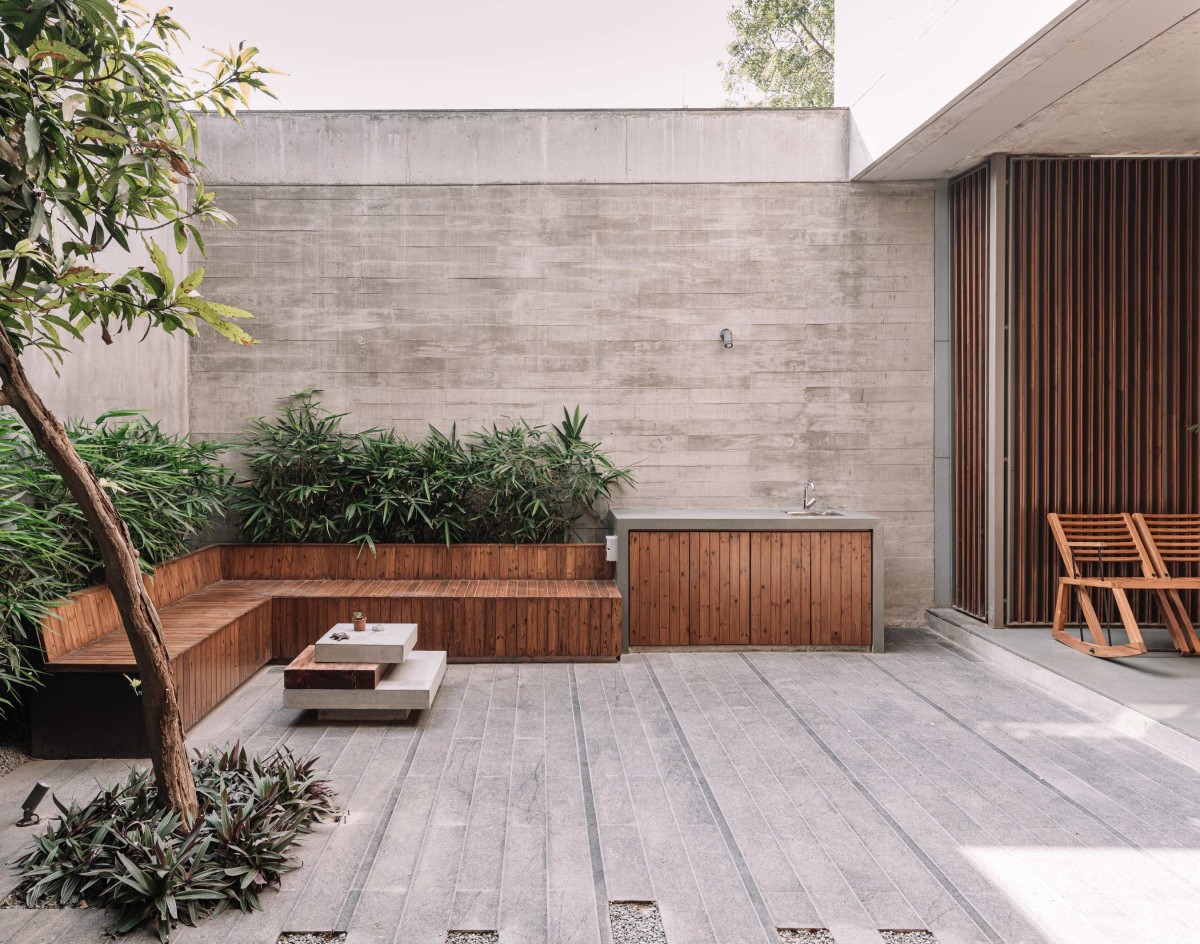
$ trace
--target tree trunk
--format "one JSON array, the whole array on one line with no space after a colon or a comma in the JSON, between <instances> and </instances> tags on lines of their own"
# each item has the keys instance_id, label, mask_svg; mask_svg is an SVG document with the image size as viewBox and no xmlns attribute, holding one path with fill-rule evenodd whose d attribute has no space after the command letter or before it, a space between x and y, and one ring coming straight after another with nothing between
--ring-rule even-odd
<instances>
[{"instance_id":1,"label":"tree trunk","mask_svg":"<svg viewBox=\"0 0 1200 944\"><path fill-rule=\"evenodd\" d=\"M181 715L176 695L173 672L163 638L158 613L145 588L135 549L127 527L89 465L79 456L61 424L29 384L18 357L4 330L0 327L0 393L28 427L39 447L45 452L84 513L101 552L107 583L123 621L137 664L148 741L160 804L180 813L189 824L195 817L199 805L187 753Z\"/></svg>"}]
</instances>

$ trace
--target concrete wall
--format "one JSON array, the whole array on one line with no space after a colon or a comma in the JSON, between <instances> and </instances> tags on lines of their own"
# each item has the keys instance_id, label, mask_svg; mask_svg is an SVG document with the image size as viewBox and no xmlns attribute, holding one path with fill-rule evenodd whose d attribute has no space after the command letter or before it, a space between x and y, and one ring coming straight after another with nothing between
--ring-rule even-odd
<instances>
[{"instance_id":1,"label":"concrete wall","mask_svg":"<svg viewBox=\"0 0 1200 944\"><path fill-rule=\"evenodd\" d=\"M114 334L112 345L104 345L97 327L85 332L86 343L71 341L60 365L33 351L24 355L23 362L35 388L59 418L92 420L110 409L140 409L171 433L188 432L188 337L181 333L172 336L155 330L142 340L143 330ZM97 265L105 271L121 272L137 265L153 266L140 242L132 245L130 254L113 247L98 256ZM186 271L186 259L175 253L169 234L161 243L177 276Z\"/></svg>"},{"instance_id":2,"label":"concrete wall","mask_svg":"<svg viewBox=\"0 0 1200 944\"><path fill-rule=\"evenodd\" d=\"M307 386L323 388L326 403L359 426L386 425L420 436L428 424L469 429L508 415L549 423L578 403L591 414L589 429L624 462L637 464L639 487L617 499L622 505L791 505L811 477L827 501L882 515L886 524L888 618L892 623L916 621L933 596L933 190L923 185L863 184L803 180L823 173L820 156L841 146L840 129L818 111L810 128L792 119L808 150L784 136L773 150L732 156L719 121L710 143L688 114L663 115L659 127L685 127L688 150L727 157L705 170L694 157L667 164L680 177L712 177L721 182L625 183L620 160L589 183L544 182L517 161L514 183L365 184L366 167L384 176L401 163L381 151L380 125L405 124L405 116L288 116L289 134L279 138L280 118L249 118L244 141L223 138L217 154L207 151L213 185L240 224L211 234L206 293L257 314L248 327L263 343L244 349L207 335L191 344L191 429L196 436L236 435L248 416L271 413L277 398ZM466 143L447 154L442 177L473 177L480 164L465 157ZM549 177L559 180L574 163L552 146L538 152ZM549 141L571 139L554 117L538 116ZM792 164L795 182L728 182L733 175L761 181L783 173ZM267 183L279 168L290 168L288 186ZM728 326L736 345L726 351L717 336ZM298 184L304 161L318 184ZM269 171L256 169L254 155L268 155ZM403 138L409 154L429 145ZM567 113L566 124L592 120ZM674 150L668 134L658 151Z\"/></svg>"}]
</instances>

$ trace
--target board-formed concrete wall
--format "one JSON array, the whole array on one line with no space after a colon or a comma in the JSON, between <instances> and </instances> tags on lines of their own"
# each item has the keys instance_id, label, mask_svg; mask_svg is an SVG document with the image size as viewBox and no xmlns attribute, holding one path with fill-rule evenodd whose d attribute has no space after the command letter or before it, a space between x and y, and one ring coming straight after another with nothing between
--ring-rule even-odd
<instances>
[{"instance_id":1,"label":"board-formed concrete wall","mask_svg":"<svg viewBox=\"0 0 1200 944\"><path fill-rule=\"evenodd\" d=\"M206 295L256 312L247 326L262 343L245 349L207 335L191 342L191 428L194 436L236 436L248 416L270 414L278 398L305 387L321 388L325 403L357 427L382 425L420 436L428 424L467 431L507 415L548 424L579 403L590 415L589 429L625 463L637 463L638 488L617 497L620 505L792 506L808 478L817 481L821 499L883 516L887 557L887 617L892 624L917 621L933 596L933 192L924 185L856 184L821 179L820 142L842 149L837 129L803 128L810 150L795 157L796 182L738 182L729 176L769 181L787 166L779 153L732 158L726 142L706 148L703 132L689 126L689 147L725 154L719 166L679 173L682 182L628 183L591 172L591 182L538 183L532 170L517 183L366 184L358 141L380 147L376 116L337 116L337 147L320 115L291 116L289 136L280 139L277 121L251 119L236 146L226 137L206 152L213 186L240 224L210 234ZM253 169L255 152L275 168L291 168L285 186ZM443 177L470 177L479 164L457 153ZM535 148L544 168L570 167L569 155ZM718 339L722 328L732 329L735 347L725 350ZM337 185L339 148L351 183ZM455 141L452 122L436 129L443 141ZM802 149L784 133L775 147ZM368 164L390 166L375 149ZM427 147L407 135L408 152ZM313 183L299 183L302 160ZM669 132L656 149L672 150Z\"/></svg>"}]
</instances>

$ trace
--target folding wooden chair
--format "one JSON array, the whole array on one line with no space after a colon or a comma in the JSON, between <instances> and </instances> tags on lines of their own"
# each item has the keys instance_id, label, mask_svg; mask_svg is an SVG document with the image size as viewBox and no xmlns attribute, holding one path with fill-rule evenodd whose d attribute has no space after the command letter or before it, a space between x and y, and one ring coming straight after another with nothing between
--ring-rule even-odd
<instances>
[{"instance_id":1,"label":"folding wooden chair","mask_svg":"<svg viewBox=\"0 0 1200 944\"><path fill-rule=\"evenodd\" d=\"M1132 517L1142 537L1144 545L1157 577L1172 580L1171 585L1158 593L1165 619L1177 646L1184 655L1200 655L1200 641L1188 610L1179 594L1179 589L1200 589L1200 579L1180 576L1171 572L1171 564L1200 564L1200 514L1145 514L1135 513Z\"/></svg>"},{"instance_id":2,"label":"folding wooden chair","mask_svg":"<svg viewBox=\"0 0 1200 944\"><path fill-rule=\"evenodd\" d=\"M1166 623L1177 648L1186 653L1189 648L1175 615L1169 615L1166 592L1173 587L1200 588L1200 579L1192 581L1160 577L1131 516L1127 514L1062 515L1052 513L1047 516L1067 574L1059 579L1054 613L1053 637L1062 643L1097 657L1114 658L1144 654L1147 648L1127 596L1127 590L1143 589L1155 592L1163 606ZM1127 636L1128 642L1114 645L1092 599L1093 589L1111 593ZM1077 636L1065 630L1070 593L1073 589L1092 641L1084 640L1082 625ZM1134 565L1137 575L1110 575L1110 570L1129 569L1127 565ZM1085 576L1082 565L1095 565L1096 576Z\"/></svg>"}]
</instances>

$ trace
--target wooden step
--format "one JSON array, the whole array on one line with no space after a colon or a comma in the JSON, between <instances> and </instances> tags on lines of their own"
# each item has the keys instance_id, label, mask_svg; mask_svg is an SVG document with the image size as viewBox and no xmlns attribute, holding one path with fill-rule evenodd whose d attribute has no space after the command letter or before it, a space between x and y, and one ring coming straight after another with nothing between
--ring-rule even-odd
<instances>
[{"instance_id":1,"label":"wooden step","mask_svg":"<svg viewBox=\"0 0 1200 944\"><path fill-rule=\"evenodd\" d=\"M309 646L286 667L284 673L284 690L374 690L391 666L387 664L316 662L315 657L315 646Z\"/></svg>"},{"instance_id":2,"label":"wooden step","mask_svg":"<svg viewBox=\"0 0 1200 944\"><path fill-rule=\"evenodd\" d=\"M372 690L356 689L308 688L302 689L285 687L284 707L325 710L340 710L389 711L422 710L431 707L446 671L447 660L445 651L414 650L405 662L390 666L384 666L385 671Z\"/></svg>"}]
</instances>

